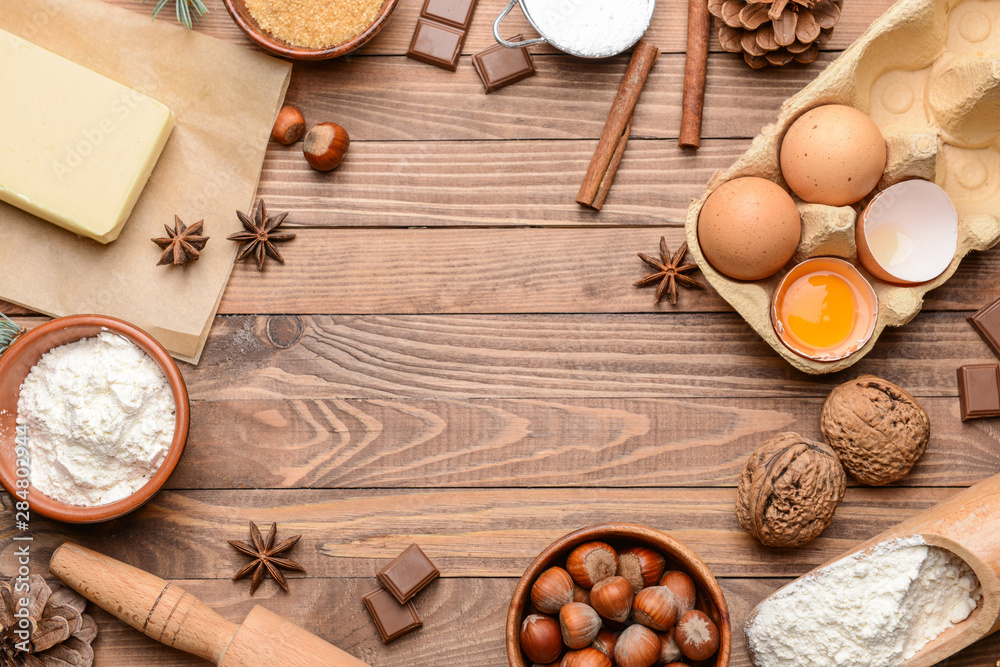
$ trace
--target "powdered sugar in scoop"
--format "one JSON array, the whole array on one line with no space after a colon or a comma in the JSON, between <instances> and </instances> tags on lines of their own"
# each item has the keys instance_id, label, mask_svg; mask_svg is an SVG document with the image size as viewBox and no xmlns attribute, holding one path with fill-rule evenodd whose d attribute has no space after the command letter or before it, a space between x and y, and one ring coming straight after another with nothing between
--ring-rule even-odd
<instances>
[{"instance_id":1,"label":"powdered sugar in scoop","mask_svg":"<svg viewBox=\"0 0 1000 667\"><path fill-rule=\"evenodd\" d=\"M522 7L541 35L557 48L571 54L586 57L609 57L622 52L637 42L648 28L656 0L522 0Z\"/></svg>"}]
</instances>

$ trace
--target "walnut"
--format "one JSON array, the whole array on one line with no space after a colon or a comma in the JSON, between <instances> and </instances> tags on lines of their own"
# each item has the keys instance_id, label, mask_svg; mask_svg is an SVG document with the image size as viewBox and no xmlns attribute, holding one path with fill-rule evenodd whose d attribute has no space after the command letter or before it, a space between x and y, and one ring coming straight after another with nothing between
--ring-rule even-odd
<instances>
[{"instance_id":1,"label":"walnut","mask_svg":"<svg viewBox=\"0 0 1000 667\"><path fill-rule=\"evenodd\" d=\"M737 502L737 516L743 528L767 546L792 547L804 545L819 535L830 523L835 510L843 498L846 486L846 475L834 450L824 443L810 441L795 433L781 433L768 440L753 453L740 477Z\"/></svg>"},{"instance_id":2,"label":"walnut","mask_svg":"<svg viewBox=\"0 0 1000 667\"><path fill-rule=\"evenodd\" d=\"M838 454L844 467L861 483L876 486L885 485L902 479L924 453L930 434L930 422L927 414L912 395L894 384L870 375L864 375L835 389L825 401L821 418L821 428L825 439Z\"/></svg>"}]
</instances>

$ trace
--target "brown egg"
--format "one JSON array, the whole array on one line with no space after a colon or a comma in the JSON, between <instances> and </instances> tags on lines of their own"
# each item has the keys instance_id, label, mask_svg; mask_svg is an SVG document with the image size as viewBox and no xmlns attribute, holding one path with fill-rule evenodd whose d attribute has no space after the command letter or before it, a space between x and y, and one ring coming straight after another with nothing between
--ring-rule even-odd
<instances>
[{"instance_id":1,"label":"brown egg","mask_svg":"<svg viewBox=\"0 0 1000 667\"><path fill-rule=\"evenodd\" d=\"M838 206L854 205L871 192L879 181L886 167L886 143L878 126L864 113L851 107L840 105L826 105L808 111L790 126L783 139L780 151L780 165L783 176L794 193L807 202Z\"/></svg>"},{"instance_id":2,"label":"brown egg","mask_svg":"<svg viewBox=\"0 0 1000 667\"><path fill-rule=\"evenodd\" d=\"M766 179L755 177L742 177L724 183L709 196L701 210L698 222L698 238L702 252L714 268L730 277L742 280L759 280L777 273L792 257L799 243L801 232L801 220L792 197L778 185Z\"/></svg>"}]
</instances>

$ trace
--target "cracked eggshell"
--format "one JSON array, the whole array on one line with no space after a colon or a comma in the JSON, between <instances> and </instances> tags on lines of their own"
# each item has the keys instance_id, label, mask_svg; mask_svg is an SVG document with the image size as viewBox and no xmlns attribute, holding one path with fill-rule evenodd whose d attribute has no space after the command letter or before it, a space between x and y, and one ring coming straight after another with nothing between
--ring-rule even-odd
<instances>
[{"instance_id":1,"label":"cracked eggshell","mask_svg":"<svg viewBox=\"0 0 1000 667\"><path fill-rule=\"evenodd\" d=\"M860 217L855 228L856 242L859 260L868 271L881 280L902 285L914 285L930 281L942 274L952 263L958 244L958 214L947 193L934 183L922 180L909 180L887 188L874 197Z\"/></svg>"}]
</instances>

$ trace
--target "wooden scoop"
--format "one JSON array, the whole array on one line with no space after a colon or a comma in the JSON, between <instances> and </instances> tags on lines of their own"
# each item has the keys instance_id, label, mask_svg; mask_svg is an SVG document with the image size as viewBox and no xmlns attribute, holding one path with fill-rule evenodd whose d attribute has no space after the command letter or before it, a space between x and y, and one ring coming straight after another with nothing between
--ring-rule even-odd
<instances>
[{"instance_id":1,"label":"wooden scoop","mask_svg":"<svg viewBox=\"0 0 1000 667\"><path fill-rule=\"evenodd\" d=\"M365 663L260 606L254 606L241 626L226 620L180 587L99 553L71 543L65 543L53 553L49 570L70 587L95 604L146 635L164 644L201 657L221 667L272 667L276 665L294 665L298 667L366 667Z\"/></svg>"},{"instance_id":2,"label":"wooden scoop","mask_svg":"<svg viewBox=\"0 0 1000 667\"><path fill-rule=\"evenodd\" d=\"M1000 628L1000 524L996 521L1000 514L1000 475L996 475L905 521L804 575L808 577L821 568L852 554L867 550L888 540L920 535L927 544L944 548L963 559L977 575L982 587L982 597L977 607L966 620L948 629L918 652L914 657L904 663L905 667L930 667ZM759 605L747 616L748 627L757 615Z\"/></svg>"}]
</instances>

